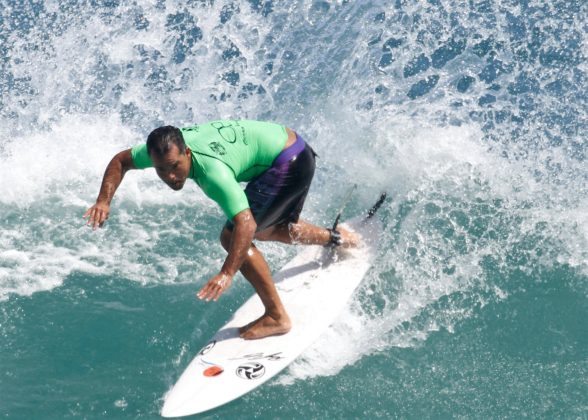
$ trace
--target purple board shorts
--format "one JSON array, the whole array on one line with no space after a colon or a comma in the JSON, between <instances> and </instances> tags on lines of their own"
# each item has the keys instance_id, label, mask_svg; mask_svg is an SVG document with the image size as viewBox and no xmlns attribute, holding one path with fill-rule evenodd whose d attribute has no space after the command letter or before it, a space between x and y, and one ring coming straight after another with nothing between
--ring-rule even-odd
<instances>
[{"instance_id":1,"label":"purple board shorts","mask_svg":"<svg viewBox=\"0 0 588 420\"><path fill-rule=\"evenodd\" d=\"M245 188L245 192L253 215L257 224L257 233L273 226L285 223L297 222L305 201L315 170L315 151L297 134L295 143L280 153L276 158L270 168L249 182ZM234 224L228 220L225 226L232 231Z\"/></svg>"}]
</instances>

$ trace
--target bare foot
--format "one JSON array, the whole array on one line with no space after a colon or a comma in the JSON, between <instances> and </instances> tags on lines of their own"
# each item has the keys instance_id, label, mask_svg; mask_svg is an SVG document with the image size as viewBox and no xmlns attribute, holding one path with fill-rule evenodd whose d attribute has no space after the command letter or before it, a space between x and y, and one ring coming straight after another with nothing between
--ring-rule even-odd
<instances>
[{"instance_id":1,"label":"bare foot","mask_svg":"<svg viewBox=\"0 0 588 420\"><path fill-rule=\"evenodd\" d=\"M360 242L360 238L358 234L344 227L339 227L336 229L340 232L342 241L341 248L354 248L358 246Z\"/></svg>"},{"instance_id":2,"label":"bare foot","mask_svg":"<svg viewBox=\"0 0 588 420\"><path fill-rule=\"evenodd\" d=\"M291 323L289 318L287 315L283 316L278 320L267 314L264 314L263 316L239 329L240 337L247 340L258 339L270 336L286 334L291 328Z\"/></svg>"}]
</instances>

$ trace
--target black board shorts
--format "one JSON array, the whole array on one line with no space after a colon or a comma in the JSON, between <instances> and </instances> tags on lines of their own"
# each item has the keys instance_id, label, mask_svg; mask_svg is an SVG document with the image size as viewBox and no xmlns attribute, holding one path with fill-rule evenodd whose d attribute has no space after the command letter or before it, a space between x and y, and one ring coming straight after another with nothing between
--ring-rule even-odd
<instances>
[{"instance_id":1,"label":"black board shorts","mask_svg":"<svg viewBox=\"0 0 588 420\"><path fill-rule=\"evenodd\" d=\"M245 190L251 211L257 224L256 233L276 225L298 222L315 170L315 152L297 133L295 143L280 153L274 161L271 167L248 183ZM232 231L234 226L231 221L227 221L225 227Z\"/></svg>"}]
</instances>

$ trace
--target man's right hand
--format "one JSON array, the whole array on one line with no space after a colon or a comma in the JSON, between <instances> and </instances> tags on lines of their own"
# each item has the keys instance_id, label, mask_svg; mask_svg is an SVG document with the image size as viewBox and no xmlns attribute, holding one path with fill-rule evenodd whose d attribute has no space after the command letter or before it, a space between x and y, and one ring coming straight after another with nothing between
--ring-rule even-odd
<instances>
[{"instance_id":1,"label":"man's right hand","mask_svg":"<svg viewBox=\"0 0 588 420\"><path fill-rule=\"evenodd\" d=\"M85 212L82 218L87 218L87 225L92 227L95 231L96 227L101 227L108 218L110 207L110 203L126 172L131 169L135 169L132 157L131 148L120 152L112 158L105 171L100 190L96 203Z\"/></svg>"},{"instance_id":2,"label":"man's right hand","mask_svg":"<svg viewBox=\"0 0 588 420\"><path fill-rule=\"evenodd\" d=\"M92 227L94 231L98 227L102 227L105 221L108 219L110 207L108 203L102 202L98 202L88 209L83 216L83 218L87 218L87 225Z\"/></svg>"}]
</instances>

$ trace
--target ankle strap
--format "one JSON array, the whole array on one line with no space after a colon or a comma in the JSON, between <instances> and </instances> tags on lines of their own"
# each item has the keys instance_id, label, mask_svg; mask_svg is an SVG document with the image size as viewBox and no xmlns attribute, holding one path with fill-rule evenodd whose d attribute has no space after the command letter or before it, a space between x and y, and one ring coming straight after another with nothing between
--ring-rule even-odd
<instances>
[{"instance_id":1,"label":"ankle strap","mask_svg":"<svg viewBox=\"0 0 588 420\"><path fill-rule=\"evenodd\" d=\"M334 229L327 228L330 234L330 238L328 243L324 246L330 247L334 247L341 246L343 242L341 236L340 232L338 230Z\"/></svg>"}]
</instances>

